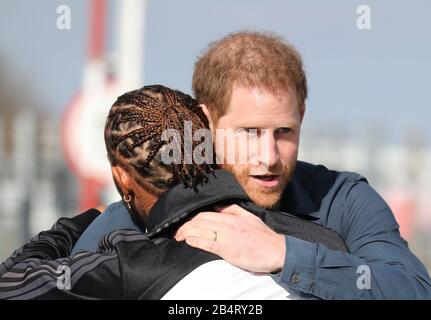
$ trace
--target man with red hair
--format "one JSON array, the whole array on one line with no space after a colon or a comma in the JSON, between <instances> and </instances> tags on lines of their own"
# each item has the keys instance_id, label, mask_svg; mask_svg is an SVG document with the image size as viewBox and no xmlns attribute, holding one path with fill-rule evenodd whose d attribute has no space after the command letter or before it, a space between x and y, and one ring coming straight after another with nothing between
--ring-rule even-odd
<instances>
[{"instance_id":1,"label":"man with red hair","mask_svg":"<svg viewBox=\"0 0 431 320\"><path fill-rule=\"evenodd\" d=\"M232 173L253 201L262 207L315 218L316 222L332 229L341 235L348 245L350 253L343 253L329 249L322 244L314 244L275 232L260 222L255 220L249 212L237 207L225 209L225 215L210 212L202 213L182 226L177 233L177 240L184 240L191 245L218 255L229 262L246 270L272 273L277 282L287 288L325 299L371 299L406 298L431 299L431 281L424 266L410 251L405 240L401 238L398 225L388 205L370 186L364 177L354 173L332 171L323 166L297 161L301 125L306 108L307 82L300 55L292 46L279 37L272 34L255 32L237 32L211 44L196 63L193 78L193 91L210 122L217 155L225 155L226 140L216 134L218 129L230 129L252 135L262 147L258 156L250 156L245 163L229 163L226 158L220 159L221 167ZM237 145L235 151L236 155L243 152L244 145ZM213 231L217 233L217 242L212 239Z\"/></svg>"}]
</instances>

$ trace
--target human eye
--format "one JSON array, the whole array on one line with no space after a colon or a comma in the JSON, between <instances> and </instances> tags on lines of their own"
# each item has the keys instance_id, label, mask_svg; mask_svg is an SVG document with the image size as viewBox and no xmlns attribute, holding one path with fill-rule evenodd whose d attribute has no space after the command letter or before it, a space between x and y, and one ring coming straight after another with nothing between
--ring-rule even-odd
<instances>
[{"instance_id":1,"label":"human eye","mask_svg":"<svg viewBox=\"0 0 431 320\"><path fill-rule=\"evenodd\" d=\"M261 134L261 130L257 128L244 128L245 131L248 138L249 139L255 139Z\"/></svg>"},{"instance_id":2,"label":"human eye","mask_svg":"<svg viewBox=\"0 0 431 320\"><path fill-rule=\"evenodd\" d=\"M279 135L284 136L290 134L292 131L292 129L288 127L280 127L282 128L278 128L275 133L277 134L275 135Z\"/></svg>"},{"instance_id":3,"label":"human eye","mask_svg":"<svg viewBox=\"0 0 431 320\"><path fill-rule=\"evenodd\" d=\"M250 140L254 140L258 138L259 134L259 130L256 128L247 127L243 127L238 129L237 130L237 135L242 139Z\"/></svg>"},{"instance_id":4,"label":"human eye","mask_svg":"<svg viewBox=\"0 0 431 320\"><path fill-rule=\"evenodd\" d=\"M237 133L242 134L251 135L255 135L259 134L259 129L255 128L251 128L245 127L243 128L241 128L237 129Z\"/></svg>"},{"instance_id":5,"label":"human eye","mask_svg":"<svg viewBox=\"0 0 431 320\"><path fill-rule=\"evenodd\" d=\"M259 132L260 131L256 128L244 128L245 131L250 134L258 134Z\"/></svg>"}]
</instances>

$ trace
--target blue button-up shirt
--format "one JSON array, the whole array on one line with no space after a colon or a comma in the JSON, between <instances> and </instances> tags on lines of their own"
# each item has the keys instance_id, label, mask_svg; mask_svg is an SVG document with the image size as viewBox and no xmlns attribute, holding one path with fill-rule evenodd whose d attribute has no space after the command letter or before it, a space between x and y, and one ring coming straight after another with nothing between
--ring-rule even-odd
<instances>
[{"instance_id":1,"label":"blue button-up shirt","mask_svg":"<svg viewBox=\"0 0 431 320\"><path fill-rule=\"evenodd\" d=\"M272 276L278 283L287 288L295 290L307 296L313 296L324 299L431 299L431 280L424 266L409 249L406 241L400 236L399 227L389 206L367 182L365 178L355 173L331 171L322 166L316 166L299 161L295 174L284 193L280 209L289 213L313 217L316 222L336 231L345 239L351 253L330 250L323 245L310 243L290 236L285 236L286 246L285 262L282 271Z\"/></svg>"}]
</instances>

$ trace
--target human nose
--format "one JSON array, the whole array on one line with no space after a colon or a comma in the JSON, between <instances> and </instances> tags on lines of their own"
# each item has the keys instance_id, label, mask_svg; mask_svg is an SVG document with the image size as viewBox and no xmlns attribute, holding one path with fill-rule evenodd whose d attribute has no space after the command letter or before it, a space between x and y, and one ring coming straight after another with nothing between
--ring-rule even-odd
<instances>
[{"instance_id":1,"label":"human nose","mask_svg":"<svg viewBox=\"0 0 431 320\"><path fill-rule=\"evenodd\" d=\"M265 129L260 136L259 141L259 145L258 160L260 164L264 166L268 169L274 167L278 163L279 159L279 153L276 139L272 133L270 129Z\"/></svg>"}]
</instances>

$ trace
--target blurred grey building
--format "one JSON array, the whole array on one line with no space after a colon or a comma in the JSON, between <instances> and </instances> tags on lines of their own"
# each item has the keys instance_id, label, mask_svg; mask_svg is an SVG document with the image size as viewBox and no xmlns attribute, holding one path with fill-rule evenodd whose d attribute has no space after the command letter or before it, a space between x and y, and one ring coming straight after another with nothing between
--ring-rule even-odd
<instances>
[{"instance_id":1,"label":"blurred grey building","mask_svg":"<svg viewBox=\"0 0 431 320\"><path fill-rule=\"evenodd\" d=\"M40 104L23 84L18 85L9 83L7 73L0 73L0 217L0 259L6 258L11 252L12 248L16 248L33 235L42 230L49 228L58 216L69 216L76 212L76 187L75 178L66 166L60 147L60 138L59 121L40 109Z\"/></svg>"}]
</instances>

